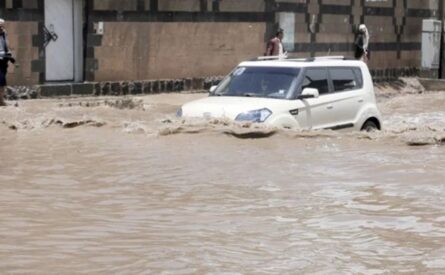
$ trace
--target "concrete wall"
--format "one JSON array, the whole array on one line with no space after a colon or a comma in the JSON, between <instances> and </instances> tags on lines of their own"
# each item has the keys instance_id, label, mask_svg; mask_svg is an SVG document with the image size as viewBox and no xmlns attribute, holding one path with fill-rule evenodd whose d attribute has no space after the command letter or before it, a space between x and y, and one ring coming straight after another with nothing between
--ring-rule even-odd
<instances>
[{"instance_id":1,"label":"concrete wall","mask_svg":"<svg viewBox=\"0 0 445 275\"><path fill-rule=\"evenodd\" d=\"M98 43L90 43L87 80L96 81L104 81L179 78L215 76L225 74L242 60L262 55L264 51L264 40L267 24L264 19L265 0L247 0L243 1L233 0L216 1L186 0L138 1L109 1L95 1L90 10L93 20L90 25L91 34L90 38ZM97 32L99 24L103 24L103 35Z\"/></svg>"},{"instance_id":2,"label":"concrete wall","mask_svg":"<svg viewBox=\"0 0 445 275\"><path fill-rule=\"evenodd\" d=\"M202 23L180 22L158 23L144 23L110 22L104 25L105 30L100 47L95 48L95 56L98 61L98 68L95 72L95 81L110 80L130 80L174 78L201 77L227 74L240 60L255 57L263 52L263 38L265 30L265 23L220 23L216 22Z\"/></svg>"},{"instance_id":3,"label":"concrete wall","mask_svg":"<svg viewBox=\"0 0 445 275\"><path fill-rule=\"evenodd\" d=\"M439 17L439 0L258 0L83 0L84 7L85 51L85 81L106 81L204 77L225 74L240 61L263 54L266 42L280 24L286 27L286 46L295 56L302 57L321 55L353 55L354 33L360 23L366 23L371 33L371 55L370 67L375 75L381 77L420 70L421 31L422 19ZM0 0L0 16L8 21L11 48L16 52L21 67L11 69L9 82L13 84L28 84L45 82L45 60L43 42L44 0Z\"/></svg>"}]
</instances>

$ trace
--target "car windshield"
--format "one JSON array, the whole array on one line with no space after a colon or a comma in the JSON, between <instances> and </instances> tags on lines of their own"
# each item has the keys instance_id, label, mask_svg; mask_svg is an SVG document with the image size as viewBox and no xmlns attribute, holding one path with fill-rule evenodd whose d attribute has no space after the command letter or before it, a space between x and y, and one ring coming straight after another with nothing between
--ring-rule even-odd
<instances>
[{"instance_id":1,"label":"car windshield","mask_svg":"<svg viewBox=\"0 0 445 275\"><path fill-rule=\"evenodd\" d=\"M213 94L215 96L234 96L255 97L278 98L286 99L296 86L297 79L300 69L298 68L276 67L238 67L227 77L223 80Z\"/></svg>"}]
</instances>

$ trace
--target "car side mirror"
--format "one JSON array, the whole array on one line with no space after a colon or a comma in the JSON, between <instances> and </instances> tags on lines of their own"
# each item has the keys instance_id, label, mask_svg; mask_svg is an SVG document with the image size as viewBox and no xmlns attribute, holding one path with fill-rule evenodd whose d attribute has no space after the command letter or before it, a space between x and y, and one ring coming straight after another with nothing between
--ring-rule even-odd
<instances>
[{"instance_id":1,"label":"car side mirror","mask_svg":"<svg viewBox=\"0 0 445 275\"><path fill-rule=\"evenodd\" d=\"M319 97L319 93L318 89L314 88L306 88L302 91L301 95L298 96L298 99L317 98Z\"/></svg>"},{"instance_id":2,"label":"car side mirror","mask_svg":"<svg viewBox=\"0 0 445 275\"><path fill-rule=\"evenodd\" d=\"M215 92L218 86L216 85L212 86L211 87L209 90L209 93L212 94Z\"/></svg>"}]
</instances>

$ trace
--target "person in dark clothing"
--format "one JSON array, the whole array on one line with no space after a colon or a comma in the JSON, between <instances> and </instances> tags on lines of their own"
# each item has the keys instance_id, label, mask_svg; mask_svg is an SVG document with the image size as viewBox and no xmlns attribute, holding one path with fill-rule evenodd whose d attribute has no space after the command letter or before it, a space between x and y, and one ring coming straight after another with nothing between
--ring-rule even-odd
<instances>
[{"instance_id":1,"label":"person in dark clothing","mask_svg":"<svg viewBox=\"0 0 445 275\"><path fill-rule=\"evenodd\" d=\"M275 37L268 41L265 56L283 56L287 53L285 53L282 41L284 37L284 33L283 29L279 28L276 33Z\"/></svg>"},{"instance_id":2,"label":"person in dark clothing","mask_svg":"<svg viewBox=\"0 0 445 275\"><path fill-rule=\"evenodd\" d=\"M11 54L11 53L8 46L7 37L5 26L5 21L2 19L0 19L0 106L6 106L5 99L4 101L5 91L5 87L7 84L6 79L8 64L8 62L15 63L15 61Z\"/></svg>"},{"instance_id":3,"label":"person in dark clothing","mask_svg":"<svg viewBox=\"0 0 445 275\"><path fill-rule=\"evenodd\" d=\"M369 33L366 26L362 23L359 27L358 35L357 36L354 44L355 48L355 58L359 60L361 60L366 63L369 59Z\"/></svg>"}]
</instances>

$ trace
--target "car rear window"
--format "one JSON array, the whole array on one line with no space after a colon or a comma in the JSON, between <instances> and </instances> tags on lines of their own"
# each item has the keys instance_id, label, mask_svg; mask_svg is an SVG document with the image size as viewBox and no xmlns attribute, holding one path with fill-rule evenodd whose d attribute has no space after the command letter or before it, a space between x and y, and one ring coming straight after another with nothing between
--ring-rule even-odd
<instances>
[{"instance_id":1,"label":"car rear window","mask_svg":"<svg viewBox=\"0 0 445 275\"><path fill-rule=\"evenodd\" d=\"M353 68L354 73L356 77L358 85L359 85L359 88L362 88L363 86L363 78L362 73L360 68Z\"/></svg>"},{"instance_id":2,"label":"car rear window","mask_svg":"<svg viewBox=\"0 0 445 275\"><path fill-rule=\"evenodd\" d=\"M329 70L331 79L332 79L334 91L336 92L347 91L358 89L362 87L363 81L361 77L361 72L357 72L356 73L355 68L330 68ZM357 73L359 73L360 77L358 77Z\"/></svg>"}]
</instances>

